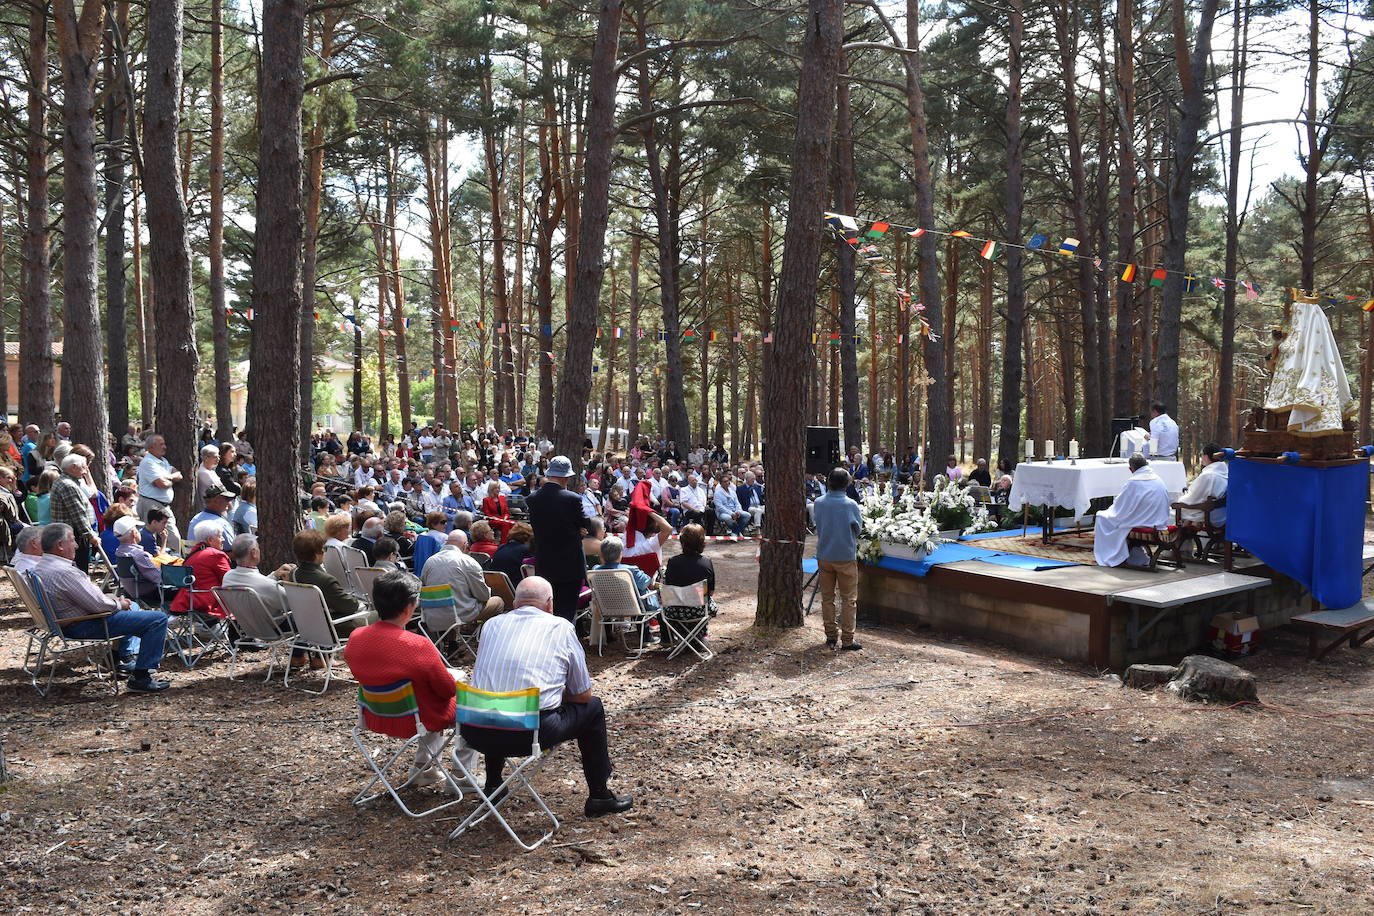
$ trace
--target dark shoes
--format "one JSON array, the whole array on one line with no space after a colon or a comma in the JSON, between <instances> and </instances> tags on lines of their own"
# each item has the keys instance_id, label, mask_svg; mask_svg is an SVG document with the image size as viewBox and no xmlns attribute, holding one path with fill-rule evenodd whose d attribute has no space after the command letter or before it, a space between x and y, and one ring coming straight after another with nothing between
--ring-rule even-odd
<instances>
[{"instance_id":1,"label":"dark shoes","mask_svg":"<svg viewBox=\"0 0 1374 916\"><path fill-rule=\"evenodd\" d=\"M841 646L841 651L858 651L862 649L861 645L855 642L852 642Z\"/></svg>"},{"instance_id":2,"label":"dark shoes","mask_svg":"<svg viewBox=\"0 0 1374 916\"><path fill-rule=\"evenodd\" d=\"M588 797L584 806L584 815L588 817L598 817L606 814L626 812L633 807L633 800L631 795L617 796L608 793L608 797Z\"/></svg>"},{"instance_id":3,"label":"dark shoes","mask_svg":"<svg viewBox=\"0 0 1374 916\"><path fill-rule=\"evenodd\" d=\"M139 693L159 693L166 690L171 686L169 682L152 678L151 673L146 671L134 671L131 676L126 686L130 692Z\"/></svg>"},{"instance_id":4,"label":"dark shoes","mask_svg":"<svg viewBox=\"0 0 1374 916\"><path fill-rule=\"evenodd\" d=\"M827 648L834 649L837 644L837 638L830 637L825 640L825 644Z\"/></svg>"}]
</instances>

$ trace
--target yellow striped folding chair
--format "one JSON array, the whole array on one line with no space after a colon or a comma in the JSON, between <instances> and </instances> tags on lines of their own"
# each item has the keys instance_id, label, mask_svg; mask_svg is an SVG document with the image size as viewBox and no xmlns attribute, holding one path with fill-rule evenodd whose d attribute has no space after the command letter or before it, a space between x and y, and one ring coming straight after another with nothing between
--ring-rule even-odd
<instances>
[{"instance_id":1,"label":"yellow striped folding chair","mask_svg":"<svg viewBox=\"0 0 1374 916\"><path fill-rule=\"evenodd\" d=\"M353 800L354 805L362 805L388 793L404 813L412 818L420 818L450 807L462 800L462 792L455 775L444 765L444 753L451 741L451 735L446 737L442 746L430 754L430 766L437 768L457 797L421 811L412 810L398 794L419 778L424 769L415 765L414 751L430 734L421 721L417 697L411 680L403 680L392 684L379 686L359 685L357 698L358 718L352 732L353 740L364 760L374 775ZM380 726L382 720L401 720L412 719L414 733L407 740L379 732L373 725ZM397 750L389 755L385 746L372 750L363 739L367 736L402 742ZM398 763L409 766L409 775L398 784L394 783L390 772ZM380 782L383 789L373 791Z\"/></svg>"},{"instance_id":2,"label":"yellow striped folding chair","mask_svg":"<svg viewBox=\"0 0 1374 916\"><path fill-rule=\"evenodd\" d=\"M530 779L540 768L551 752L542 750L538 741L540 695L537 686L509 692L488 692L457 682L457 725L466 747L490 757L519 758L519 762L496 790L489 795L451 746L449 756L451 763L475 791L479 800L477 808L467 816L449 836L453 839L490 817L494 817L522 850L530 851L541 845L559 828L559 821L531 784ZM551 828L533 843L525 843L502 814L500 808L521 790L529 795L552 824Z\"/></svg>"},{"instance_id":3,"label":"yellow striped folding chair","mask_svg":"<svg viewBox=\"0 0 1374 916\"><path fill-rule=\"evenodd\" d=\"M420 593L420 631L432 641L451 664L456 660L443 650L447 641L454 640L476 658L477 625L468 630L466 625L458 620L455 596L451 585L422 586Z\"/></svg>"}]
</instances>

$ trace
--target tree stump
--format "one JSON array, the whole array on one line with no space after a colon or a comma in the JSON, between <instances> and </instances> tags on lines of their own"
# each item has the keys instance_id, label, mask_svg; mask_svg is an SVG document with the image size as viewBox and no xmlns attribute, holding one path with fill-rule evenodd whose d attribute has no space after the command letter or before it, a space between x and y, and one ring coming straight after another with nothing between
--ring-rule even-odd
<instances>
[{"instance_id":1,"label":"tree stump","mask_svg":"<svg viewBox=\"0 0 1374 916\"><path fill-rule=\"evenodd\" d=\"M1194 655L1183 658L1176 675L1165 688L1185 699L1221 703L1232 703L1242 701L1254 701L1258 699L1255 681L1252 674L1234 665L1208 656Z\"/></svg>"},{"instance_id":2,"label":"tree stump","mask_svg":"<svg viewBox=\"0 0 1374 916\"><path fill-rule=\"evenodd\" d=\"M1173 666L1159 665L1136 664L1129 667L1125 674L1124 682L1125 686L1143 690L1147 690L1168 684L1178 673L1179 669Z\"/></svg>"}]
</instances>

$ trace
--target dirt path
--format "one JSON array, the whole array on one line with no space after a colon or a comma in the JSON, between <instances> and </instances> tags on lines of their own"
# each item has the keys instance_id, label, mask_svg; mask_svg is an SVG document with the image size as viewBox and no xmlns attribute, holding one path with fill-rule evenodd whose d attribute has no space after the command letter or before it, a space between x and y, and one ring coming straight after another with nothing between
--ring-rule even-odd
<instances>
[{"instance_id":1,"label":"dirt path","mask_svg":"<svg viewBox=\"0 0 1374 916\"><path fill-rule=\"evenodd\" d=\"M172 670L169 696L112 698L92 684L41 701L18 677L25 620L7 587L0 592L0 726L12 779L0 792L0 912L255 913L267 912L554 913L1359 913L1374 913L1374 652L1344 650L1317 666L1306 662L1298 638L1282 634L1249 662L1265 700L1309 715L1185 705L1165 696L1127 691L1081 667L924 631L862 630L863 653L826 652L816 616L802 630L764 638L752 632L754 546L714 544L723 611L711 627L719 656L708 663L609 653L591 664L611 716L615 787L637 797L631 816L586 821L576 748L562 748L537 781L564 827L545 849L523 855L488 825L449 843L454 819L410 821L387 803L356 810L349 803L364 774L348 735L355 711L349 684L316 698L249 678L262 672L252 657L234 682L221 661L189 673ZM1367 715L1320 718L1346 709Z\"/></svg>"}]
</instances>

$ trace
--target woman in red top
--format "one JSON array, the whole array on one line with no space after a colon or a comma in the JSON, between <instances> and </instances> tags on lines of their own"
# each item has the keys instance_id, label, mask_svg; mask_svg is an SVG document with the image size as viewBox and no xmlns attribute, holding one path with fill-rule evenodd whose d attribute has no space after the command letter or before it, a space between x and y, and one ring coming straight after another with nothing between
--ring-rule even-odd
<instances>
[{"instance_id":1,"label":"woman in red top","mask_svg":"<svg viewBox=\"0 0 1374 916\"><path fill-rule=\"evenodd\" d=\"M478 521L473 523L469 531L469 553L474 556L485 569L489 563L490 559L496 552L499 546L496 541L496 537L488 521Z\"/></svg>"},{"instance_id":2,"label":"woman in red top","mask_svg":"<svg viewBox=\"0 0 1374 916\"><path fill-rule=\"evenodd\" d=\"M198 537L198 542L186 559L184 564L190 568L194 577L195 601L194 610L224 619L227 615L210 590L223 584L223 575L231 569L228 555L224 552L222 529L218 523L207 521L199 524L193 535ZM172 613L183 613L191 608L190 591L184 588L176 596L170 608Z\"/></svg>"},{"instance_id":3,"label":"woman in red top","mask_svg":"<svg viewBox=\"0 0 1374 916\"><path fill-rule=\"evenodd\" d=\"M492 481L487 488L487 496L481 501L481 511L489 525L497 534L499 543L504 543L509 532L514 523L510 516L507 500L505 496L501 494L499 481Z\"/></svg>"}]
</instances>

